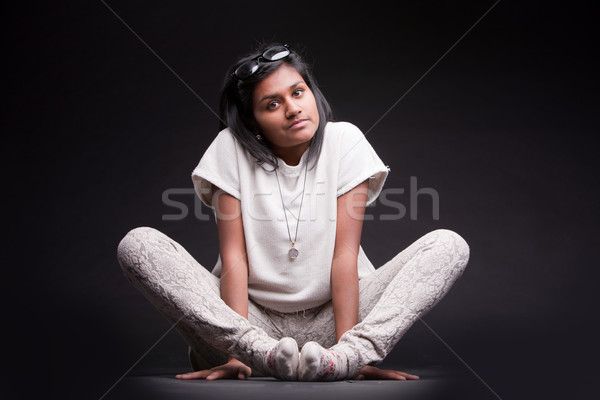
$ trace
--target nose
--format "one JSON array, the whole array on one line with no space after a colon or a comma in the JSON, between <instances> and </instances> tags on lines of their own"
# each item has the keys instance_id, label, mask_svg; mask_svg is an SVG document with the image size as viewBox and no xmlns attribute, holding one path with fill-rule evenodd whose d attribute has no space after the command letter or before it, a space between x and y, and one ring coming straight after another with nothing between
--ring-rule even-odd
<instances>
[{"instance_id":1,"label":"nose","mask_svg":"<svg viewBox=\"0 0 600 400\"><path fill-rule=\"evenodd\" d=\"M292 118L296 116L298 114L302 112L302 110L300 106L294 100L290 100L287 102L286 113L286 118Z\"/></svg>"}]
</instances>

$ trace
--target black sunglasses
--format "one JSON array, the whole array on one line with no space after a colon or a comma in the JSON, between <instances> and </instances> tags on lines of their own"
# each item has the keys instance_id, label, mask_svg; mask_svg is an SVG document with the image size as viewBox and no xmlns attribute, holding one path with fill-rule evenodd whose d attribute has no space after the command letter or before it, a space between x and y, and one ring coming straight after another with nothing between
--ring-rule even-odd
<instances>
[{"instance_id":1,"label":"black sunglasses","mask_svg":"<svg viewBox=\"0 0 600 400\"><path fill-rule=\"evenodd\" d=\"M258 70L260 61L266 61L271 62L280 60L286 58L291 52L287 44L282 45L277 45L268 49L261 55L253 59L243 63L233 72L232 76L240 80L244 80L249 78Z\"/></svg>"}]
</instances>

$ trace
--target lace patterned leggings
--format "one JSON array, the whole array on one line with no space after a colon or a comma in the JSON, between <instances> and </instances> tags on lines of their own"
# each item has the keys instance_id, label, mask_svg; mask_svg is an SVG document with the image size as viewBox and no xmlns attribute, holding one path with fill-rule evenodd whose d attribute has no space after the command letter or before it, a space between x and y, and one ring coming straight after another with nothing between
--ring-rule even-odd
<instances>
[{"instance_id":1,"label":"lace patterned leggings","mask_svg":"<svg viewBox=\"0 0 600 400\"><path fill-rule=\"evenodd\" d=\"M335 326L331 301L315 308L296 313L282 313L262 307L250 300L247 320L235 312L220 299L219 279L202 266L179 244L153 228L142 227L131 230L118 245L118 260L128 280L147 297L166 318L173 323L190 346L190 362L195 370L208 369L226 362L228 353L245 363L261 374L262 363L257 359L263 356L265 348L270 348L276 340L286 336L295 338L301 348L307 341L316 341L327 349L335 344ZM359 281L359 323L341 337L340 341L354 350L348 359L356 371L366 365L374 365L383 360L414 322L434 306L449 290L465 269L469 256L469 247L462 237L452 231L441 229L426 234L379 268L371 275Z\"/></svg>"}]
</instances>

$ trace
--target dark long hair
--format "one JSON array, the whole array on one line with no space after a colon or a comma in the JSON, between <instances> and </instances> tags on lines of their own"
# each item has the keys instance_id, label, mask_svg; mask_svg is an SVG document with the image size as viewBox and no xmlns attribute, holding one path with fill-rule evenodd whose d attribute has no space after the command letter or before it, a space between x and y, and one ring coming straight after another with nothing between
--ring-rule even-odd
<instances>
[{"instance_id":1,"label":"dark long hair","mask_svg":"<svg viewBox=\"0 0 600 400\"><path fill-rule=\"evenodd\" d=\"M266 49L278 45L274 43L262 43L254 51L239 59L230 69L227 74L221 91L220 102L220 130L229 127L233 134L243 146L256 160L259 165L268 164L277 169L278 165L275 155L266 143L266 138L259 142L256 138L256 132L257 124L253 116L252 98L253 92L256 86L279 67L283 63L290 65L300 74L314 95L319 115L319 124L317 130L312 139L308 152L308 160L313 160L312 170L321 152L326 122L334 120L331 107L320 90L308 65L298 53L292 49L291 53L284 59L271 62L260 62L258 70L250 77L242 81L233 77L233 73L240 64L256 58L264 53Z\"/></svg>"}]
</instances>

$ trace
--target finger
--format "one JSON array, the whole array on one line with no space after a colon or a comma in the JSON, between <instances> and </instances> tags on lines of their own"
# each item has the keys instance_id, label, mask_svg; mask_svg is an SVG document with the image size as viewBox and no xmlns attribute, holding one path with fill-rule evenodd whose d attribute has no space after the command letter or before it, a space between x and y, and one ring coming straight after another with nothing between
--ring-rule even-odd
<instances>
[{"instance_id":1,"label":"finger","mask_svg":"<svg viewBox=\"0 0 600 400\"><path fill-rule=\"evenodd\" d=\"M403 381L407 379L396 371L390 370L383 370L376 368L371 370L367 373L362 374L364 379L373 380L398 380Z\"/></svg>"},{"instance_id":2,"label":"finger","mask_svg":"<svg viewBox=\"0 0 600 400\"><path fill-rule=\"evenodd\" d=\"M207 381L210 381L220 379L224 377L225 373L225 371L221 370L216 370L218 371L211 372L206 378Z\"/></svg>"},{"instance_id":3,"label":"finger","mask_svg":"<svg viewBox=\"0 0 600 400\"><path fill-rule=\"evenodd\" d=\"M407 380L405 379L407 378L403 375L396 372L398 371L385 371L388 372L387 376L391 379L403 381Z\"/></svg>"},{"instance_id":4,"label":"finger","mask_svg":"<svg viewBox=\"0 0 600 400\"><path fill-rule=\"evenodd\" d=\"M252 373L252 369L249 367L245 365L243 365L239 367L237 372L238 376L238 379L246 379L250 377ZM243 375L243 377L240 377L240 375Z\"/></svg>"},{"instance_id":5,"label":"finger","mask_svg":"<svg viewBox=\"0 0 600 400\"><path fill-rule=\"evenodd\" d=\"M251 368L250 368L246 366L243 366L238 369L237 374L238 379L243 380L247 379L251 374L252 372Z\"/></svg>"},{"instance_id":6,"label":"finger","mask_svg":"<svg viewBox=\"0 0 600 400\"><path fill-rule=\"evenodd\" d=\"M413 380L418 380L421 378L417 375L416 375L400 371L395 371L405 377L406 379Z\"/></svg>"},{"instance_id":7,"label":"finger","mask_svg":"<svg viewBox=\"0 0 600 400\"><path fill-rule=\"evenodd\" d=\"M204 371L197 371L193 372L190 372L182 374L179 374L174 377L177 379L202 379L203 375L206 372Z\"/></svg>"},{"instance_id":8,"label":"finger","mask_svg":"<svg viewBox=\"0 0 600 400\"><path fill-rule=\"evenodd\" d=\"M373 378L376 379L397 380L403 381L407 379L397 371L389 370L379 370L377 375Z\"/></svg>"}]
</instances>

